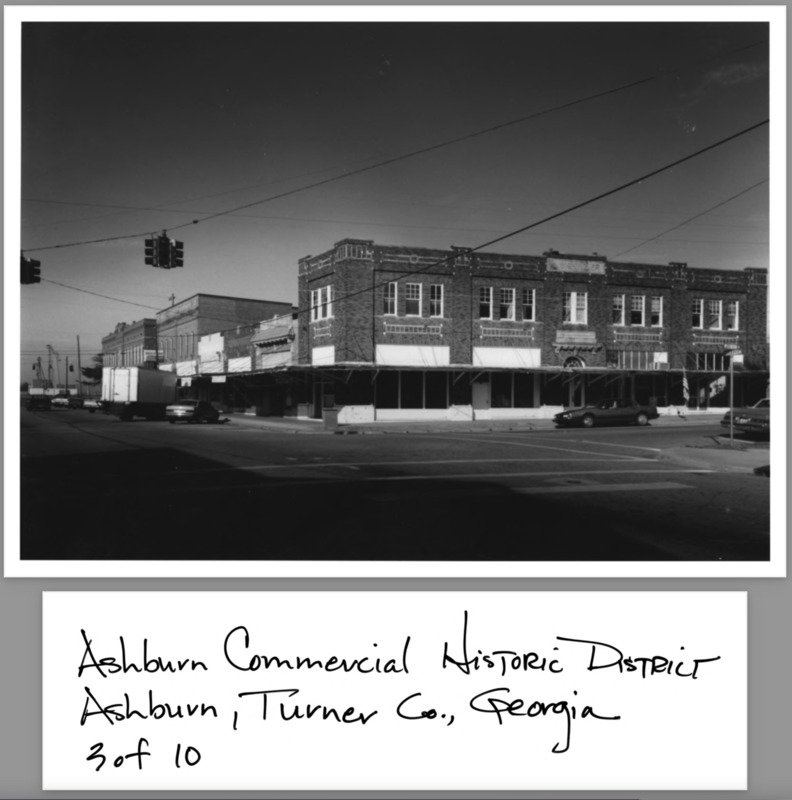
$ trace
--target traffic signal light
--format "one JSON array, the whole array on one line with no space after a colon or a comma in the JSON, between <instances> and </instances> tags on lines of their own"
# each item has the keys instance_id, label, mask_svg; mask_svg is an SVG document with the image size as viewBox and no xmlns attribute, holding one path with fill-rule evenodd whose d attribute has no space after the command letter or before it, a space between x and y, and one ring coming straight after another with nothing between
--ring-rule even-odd
<instances>
[{"instance_id":1,"label":"traffic signal light","mask_svg":"<svg viewBox=\"0 0 792 800\"><path fill-rule=\"evenodd\" d=\"M170 242L171 247L170 252L170 267L173 268L183 267L184 261L184 246L183 242L172 240Z\"/></svg>"},{"instance_id":2,"label":"traffic signal light","mask_svg":"<svg viewBox=\"0 0 792 800\"><path fill-rule=\"evenodd\" d=\"M145 263L150 266L166 269L183 267L184 261L184 243L170 238L164 232L155 238L145 239Z\"/></svg>"},{"instance_id":3,"label":"traffic signal light","mask_svg":"<svg viewBox=\"0 0 792 800\"><path fill-rule=\"evenodd\" d=\"M156 244L156 240L152 238L153 239L145 239L145 264L151 266L158 267L159 265L157 248Z\"/></svg>"},{"instance_id":4,"label":"traffic signal light","mask_svg":"<svg viewBox=\"0 0 792 800\"><path fill-rule=\"evenodd\" d=\"M20 269L21 283L26 284L41 283L40 272L40 266L41 262L37 260L27 258L22 255L20 262Z\"/></svg>"},{"instance_id":5,"label":"traffic signal light","mask_svg":"<svg viewBox=\"0 0 792 800\"><path fill-rule=\"evenodd\" d=\"M167 236L163 234L158 237L157 242L157 248L158 266L167 269L169 269L171 265L170 260L171 262L171 243Z\"/></svg>"}]
</instances>

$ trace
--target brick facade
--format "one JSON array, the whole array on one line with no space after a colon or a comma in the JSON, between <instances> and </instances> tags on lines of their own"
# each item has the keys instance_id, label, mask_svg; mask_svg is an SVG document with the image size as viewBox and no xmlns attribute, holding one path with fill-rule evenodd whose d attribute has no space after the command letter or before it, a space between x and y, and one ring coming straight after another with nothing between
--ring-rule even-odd
<instances>
[{"instance_id":1,"label":"brick facade","mask_svg":"<svg viewBox=\"0 0 792 800\"><path fill-rule=\"evenodd\" d=\"M198 357L198 340L200 336L218 332L228 332L235 335L237 327L282 315L290 316L292 307L290 303L238 298L204 294L198 294L157 313L157 331L164 362L190 361Z\"/></svg>"},{"instance_id":2,"label":"brick facade","mask_svg":"<svg viewBox=\"0 0 792 800\"><path fill-rule=\"evenodd\" d=\"M584 368L652 369L654 364L667 364L669 369L697 369L696 353L722 355L729 346L741 349L749 363L767 369L767 272L752 267L741 272L695 268L679 263L664 265L612 262L601 256L564 255L550 251L541 256L512 255L380 246L369 240L345 240L322 255L302 259L299 266L300 364L311 365L313 348L334 348L334 364L376 364L377 345L448 347L452 366L474 365L474 348L526 348L539 350L541 367L551 368L577 362ZM715 329L693 329L691 311L693 300L720 302L721 318ZM332 310L325 316L311 313L312 296L329 286L332 290ZM442 316L430 316L431 291L442 293ZM395 313L386 313L386 293L389 283L396 283ZM730 329L725 308L735 302L740 313L736 329ZM614 319L614 302L623 303L623 324ZM418 309L407 309L409 291L417 296ZM481 299L489 296L490 316L482 313Z\"/></svg>"},{"instance_id":3,"label":"brick facade","mask_svg":"<svg viewBox=\"0 0 792 800\"><path fill-rule=\"evenodd\" d=\"M130 323L119 323L111 334L102 338L102 361L104 367L125 366L139 366L145 363L156 361L157 336L156 319L144 319Z\"/></svg>"}]
</instances>

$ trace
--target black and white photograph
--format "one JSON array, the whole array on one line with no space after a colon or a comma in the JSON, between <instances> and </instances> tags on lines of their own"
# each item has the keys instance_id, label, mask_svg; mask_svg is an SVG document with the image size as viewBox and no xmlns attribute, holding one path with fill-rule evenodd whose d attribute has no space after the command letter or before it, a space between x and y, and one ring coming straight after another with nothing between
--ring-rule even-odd
<instances>
[{"instance_id":1,"label":"black and white photograph","mask_svg":"<svg viewBox=\"0 0 792 800\"><path fill-rule=\"evenodd\" d=\"M6 98L6 433L13 454L6 464L6 569L21 574L152 574L164 561L173 575L769 575L783 568L785 427L785 149L784 30L759 7L712 6L693 16L683 7L611 7L563 16L558 9L447 7L447 14L351 7L276 10L267 6L230 9L79 7L34 8L18 29L18 98Z\"/></svg>"}]
</instances>

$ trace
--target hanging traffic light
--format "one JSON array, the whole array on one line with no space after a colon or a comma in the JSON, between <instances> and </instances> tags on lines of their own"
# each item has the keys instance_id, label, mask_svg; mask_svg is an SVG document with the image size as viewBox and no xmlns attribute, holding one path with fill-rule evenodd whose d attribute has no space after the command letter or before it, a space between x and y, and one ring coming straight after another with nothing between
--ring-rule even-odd
<instances>
[{"instance_id":1,"label":"hanging traffic light","mask_svg":"<svg viewBox=\"0 0 792 800\"><path fill-rule=\"evenodd\" d=\"M152 238L153 239L145 239L145 264L156 267L159 267L158 254L156 244L156 240Z\"/></svg>"},{"instance_id":2,"label":"hanging traffic light","mask_svg":"<svg viewBox=\"0 0 792 800\"><path fill-rule=\"evenodd\" d=\"M158 266L168 270L171 265L171 244L169 238L164 234L157 237L157 248Z\"/></svg>"},{"instance_id":3,"label":"hanging traffic light","mask_svg":"<svg viewBox=\"0 0 792 800\"><path fill-rule=\"evenodd\" d=\"M145 239L145 263L150 266L167 269L183 267L184 261L184 243L173 239L169 239L165 231L155 238Z\"/></svg>"},{"instance_id":4,"label":"hanging traffic light","mask_svg":"<svg viewBox=\"0 0 792 800\"><path fill-rule=\"evenodd\" d=\"M173 268L183 267L184 263L184 243L176 240L171 240L170 243L171 246L170 251L170 267Z\"/></svg>"},{"instance_id":5,"label":"hanging traffic light","mask_svg":"<svg viewBox=\"0 0 792 800\"><path fill-rule=\"evenodd\" d=\"M31 259L21 256L20 263L20 275L22 284L41 283L40 270L41 261Z\"/></svg>"}]
</instances>

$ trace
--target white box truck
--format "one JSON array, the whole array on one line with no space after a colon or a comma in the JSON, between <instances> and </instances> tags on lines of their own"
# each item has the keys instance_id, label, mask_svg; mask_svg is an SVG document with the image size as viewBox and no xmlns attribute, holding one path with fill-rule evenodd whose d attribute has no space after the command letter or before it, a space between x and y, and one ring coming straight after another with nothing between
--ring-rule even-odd
<instances>
[{"instance_id":1,"label":"white box truck","mask_svg":"<svg viewBox=\"0 0 792 800\"><path fill-rule=\"evenodd\" d=\"M104 367L102 378L102 401L105 412L114 414L124 421L128 421L137 416L149 419L165 419L165 408L176 400L178 378L174 373L155 369L140 367Z\"/></svg>"}]
</instances>

